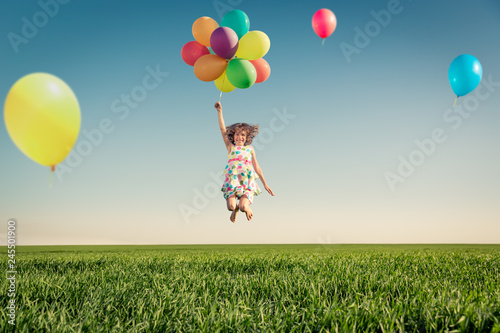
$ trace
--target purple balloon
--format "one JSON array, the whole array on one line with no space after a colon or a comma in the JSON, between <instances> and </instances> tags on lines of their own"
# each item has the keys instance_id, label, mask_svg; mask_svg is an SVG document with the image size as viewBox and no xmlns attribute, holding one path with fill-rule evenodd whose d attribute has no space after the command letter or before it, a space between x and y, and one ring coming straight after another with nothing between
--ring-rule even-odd
<instances>
[{"instance_id":1,"label":"purple balloon","mask_svg":"<svg viewBox=\"0 0 500 333\"><path fill-rule=\"evenodd\" d=\"M210 45L215 54L222 58L226 59L230 59L234 56L238 48L238 37L236 33L231 28L227 27L220 27L214 30L210 38Z\"/></svg>"}]
</instances>

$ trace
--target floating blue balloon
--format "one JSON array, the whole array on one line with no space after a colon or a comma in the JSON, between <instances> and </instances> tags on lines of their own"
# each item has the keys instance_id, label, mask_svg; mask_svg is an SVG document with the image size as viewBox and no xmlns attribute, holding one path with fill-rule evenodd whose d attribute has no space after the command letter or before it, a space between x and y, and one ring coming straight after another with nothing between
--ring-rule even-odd
<instances>
[{"instance_id":1,"label":"floating blue balloon","mask_svg":"<svg viewBox=\"0 0 500 333\"><path fill-rule=\"evenodd\" d=\"M462 54L453 60L449 68L449 81L454 92L458 97L466 95L475 89L481 81L482 75L482 67L479 61L474 56L467 54Z\"/></svg>"}]
</instances>

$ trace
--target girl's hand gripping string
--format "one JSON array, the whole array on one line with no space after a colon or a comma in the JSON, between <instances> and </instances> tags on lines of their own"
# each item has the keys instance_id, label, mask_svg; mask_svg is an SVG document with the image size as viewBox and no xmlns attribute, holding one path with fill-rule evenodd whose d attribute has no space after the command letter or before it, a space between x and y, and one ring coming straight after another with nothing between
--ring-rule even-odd
<instances>
[{"instance_id":1,"label":"girl's hand gripping string","mask_svg":"<svg viewBox=\"0 0 500 333\"><path fill-rule=\"evenodd\" d=\"M214 106L217 110L217 111L221 111L222 109L221 103L220 102L216 102Z\"/></svg>"}]
</instances>

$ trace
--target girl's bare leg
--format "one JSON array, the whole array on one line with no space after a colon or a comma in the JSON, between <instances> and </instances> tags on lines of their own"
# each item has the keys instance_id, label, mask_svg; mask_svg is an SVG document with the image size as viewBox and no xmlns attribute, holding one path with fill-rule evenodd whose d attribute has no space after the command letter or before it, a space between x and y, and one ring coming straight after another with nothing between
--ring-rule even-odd
<instances>
[{"instance_id":1,"label":"girl's bare leg","mask_svg":"<svg viewBox=\"0 0 500 333\"><path fill-rule=\"evenodd\" d=\"M239 210L243 212L245 212L247 219L249 222L253 217L253 213L250 207L250 203L246 196L242 196L240 199L239 204Z\"/></svg>"},{"instance_id":2,"label":"girl's bare leg","mask_svg":"<svg viewBox=\"0 0 500 333\"><path fill-rule=\"evenodd\" d=\"M235 209L232 213L230 217L230 220L234 223L235 223L239 210L238 206L237 205Z\"/></svg>"},{"instance_id":3,"label":"girl's bare leg","mask_svg":"<svg viewBox=\"0 0 500 333\"><path fill-rule=\"evenodd\" d=\"M236 202L236 197L233 195L227 199L227 207L229 211L232 211L232 213L230 217L230 220L234 223L235 223L237 215L238 215L239 208Z\"/></svg>"}]
</instances>

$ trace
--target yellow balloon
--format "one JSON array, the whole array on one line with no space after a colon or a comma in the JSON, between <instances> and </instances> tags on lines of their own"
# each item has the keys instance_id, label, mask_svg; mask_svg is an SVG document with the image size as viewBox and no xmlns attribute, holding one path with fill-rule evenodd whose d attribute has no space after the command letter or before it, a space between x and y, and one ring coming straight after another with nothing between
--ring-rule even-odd
<instances>
[{"instance_id":1,"label":"yellow balloon","mask_svg":"<svg viewBox=\"0 0 500 333\"><path fill-rule=\"evenodd\" d=\"M81 119L79 104L75 95L69 86L63 81L55 76L45 73L34 73L25 76L18 80L12 87L7 96L4 107L4 118L8 133L18 148L26 155L40 164L53 167L63 161L71 150L79 134Z\"/></svg>"},{"instance_id":2,"label":"yellow balloon","mask_svg":"<svg viewBox=\"0 0 500 333\"><path fill-rule=\"evenodd\" d=\"M236 57L241 58L248 60L253 60L258 59L264 56L269 51L270 47L270 41L267 35L263 32L255 30L256 31L251 31L242 36L241 40L240 38L238 49L236 53Z\"/></svg>"},{"instance_id":3,"label":"yellow balloon","mask_svg":"<svg viewBox=\"0 0 500 333\"><path fill-rule=\"evenodd\" d=\"M236 87L230 83L230 82L227 77L226 72L225 70L224 72L220 77L213 81L218 89L222 92L229 92L233 91Z\"/></svg>"}]
</instances>

